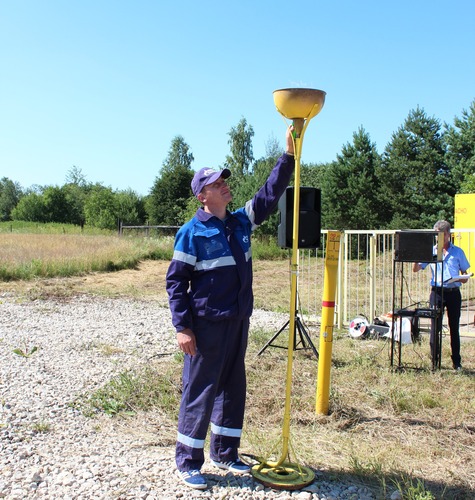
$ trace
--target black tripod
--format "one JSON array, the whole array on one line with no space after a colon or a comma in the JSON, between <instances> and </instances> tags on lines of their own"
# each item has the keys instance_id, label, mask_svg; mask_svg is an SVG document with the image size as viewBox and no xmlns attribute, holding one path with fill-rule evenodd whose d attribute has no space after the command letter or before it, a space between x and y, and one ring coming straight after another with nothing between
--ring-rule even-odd
<instances>
[{"instance_id":1,"label":"black tripod","mask_svg":"<svg viewBox=\"0 0 475 500\"><path fill-rule=\"evenodd\" d=\"M317 350L311 340L309 335L304 326L298 314L298 310L297 309L295 319L295 327L298 331L299 335L299 340L298 344L296 336L294 331L294 350L299 350L311 348L316 356L317 360L319 359L319 355ZM272 343L280 334L283 331L289 326L291 320L288 320L283 326L264 346L258 353L258 356L262 354L266 348L270 346L285 349L288 347L272 344ZM300 345L302 347L297 347Z\"/></svg>"}]
</instances>

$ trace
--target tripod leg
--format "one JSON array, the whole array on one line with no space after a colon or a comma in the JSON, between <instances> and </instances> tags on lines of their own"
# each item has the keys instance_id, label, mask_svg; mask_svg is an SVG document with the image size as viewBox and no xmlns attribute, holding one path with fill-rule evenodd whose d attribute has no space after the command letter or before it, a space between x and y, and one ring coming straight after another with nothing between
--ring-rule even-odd
<instances>
[{"instance_id":1,"label":"tripod leg","mask_svg":"<svg viewBox=\"0 0 475 500\"><path fill-rule=\"evenodd\" d=\"M313 351L315 355L317 360L319 359L319 354L306 330L299 317L297 317L296 320L296 325L299 332L300 337L303 348L306 349L307 347L305 344L303 337L307 342L308 346L310 346Z\"/></svg>"},{"instance_id":2,"label":"tripod leg","mask_svg":"<svg viewBox=\"0 0 475 500\"><path fill-rule=\"evenodd\" d=\"M300 321L299 317L297 315L295 322L296 329L298 330L300 340L297 343L297 335L294 335L294 351L299 349L298 345L299 345L303 346L300 348L304 349L307 349L306 339L304 338L303 331L304 330L303 326Z\"/></svg>"},{"instance_id":3,"label":"tripod leg","mask_svg":"<svg viewBox=\"0 0 475 500\"><path fill-rule=\"evenodd\" d=\"M290 320L286 322L280 330L276 333L274 335L264 346L258 353L258 356L262 354L267 347L271 346L273 341L280 335L280 333L286 329L290 322Z\"/></svg>"},{"instance_id":4,"label":"tripod leg","mask_svg":"<svg viewBox=\"0 0 475 500\"><path fill-rule=\"evenodd\" d=\"M438 339L438 361L437 368L440 369L441 369L441 365L442 349L442 323L441 326L437 333Z\"/></svg>"},{"instance_id":5,"label":"tripod leg","mask_svg":"<svg viewBox=\"0 0 475 500\"><path fill-rule=\"evenodd\" d=\"M432 365L433 371L434 371L441 368L441 348L442 332L437 329L434 336L434 345L432 357Z\"/></svg>"}]
</instances>

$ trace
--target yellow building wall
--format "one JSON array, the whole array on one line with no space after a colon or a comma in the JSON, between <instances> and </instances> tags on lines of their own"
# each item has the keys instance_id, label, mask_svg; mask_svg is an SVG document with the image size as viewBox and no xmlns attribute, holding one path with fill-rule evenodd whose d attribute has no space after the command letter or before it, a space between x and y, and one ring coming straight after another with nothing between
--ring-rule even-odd
<instances>
[{"instance_id":1,"label":"yellow building wall","mask_svg":"<svg viewBox=\"0 0 475 500\"><path fill-rule=\"evenodd\" d=\"M469 261L475 261L475 238L472 233L462 231L458 232L457 229L468 229L475 230L475 193L471 193L469 194L456 194L455 197L454 222L454 244L461 247L464 251Z\"/></svg>"}]
</instances>

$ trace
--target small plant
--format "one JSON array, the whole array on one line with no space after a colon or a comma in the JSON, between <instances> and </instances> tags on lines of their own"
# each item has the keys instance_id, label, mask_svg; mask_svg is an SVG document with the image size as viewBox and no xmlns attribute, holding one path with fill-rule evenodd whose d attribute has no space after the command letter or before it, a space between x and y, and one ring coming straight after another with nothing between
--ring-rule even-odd
<instances>
[{"instance_id":1,"label":"small plant","mask_svg":"<svg viewBox=\"0 0 475 500\"><path fill-rule=\"evenodd\" d=\"M124 352L123 349L104 343L102 343L97 346L101 353L105 356L113 356L117 354L120 354Z\"/></svg>"},{"instance_id":2,"label":"small plant","mask_svg":"<svg viewBox=\"0 0 475 500\"><path fill-rule=\"evenodd\" d=\"M184 353L181 351L176 351L173 356L173 360L174 362L179 364L183 363L184 359Z\"/></svg>"},{"instance_id":3,"label":"small plant","mask_svg":"<svg viewBox=\"0 0 475 500\"><path fill-rule=\"evenodd\" d=\"M369 461L363 463L357 456L353 455L350 458L350 464L354 474L361 477L368 477L372 476L381 477L382 475L382 464L374 459L370 459Z\"/></svg>"},{"instance_id":4,"label":"small plant","mask_svg":"<svg viewBox=\"0 0 475 500\"><path fill-rule=\"evenodd\" d=\"M425 487L424 481L418 478L414 481L411 477L407 477L402 478L402 483L396 482L396 486L398 490L401 494L404 500L435 500L435 496Z\"/></svg>"},{"instance_id":5,"label":"small plant","mask_svg":"<svg viewBox=\"0 0 475 500\"><path fill-rule=\"evenodd\" d=\"M411 393L403 388L395 388L393 387L389 389L389 399L391 403L393 409L397 414L401 414L405 412L410 412L414 410L413 399Z\"/></svg>"},{"instance_id":6,"label":"small plant","mask_svg":"<svg viewBox=\"0 0 475 500\"><path fill-rule=\"evenodd\" d=\"M14 353L19 356L26 358L28 358L35 353L38 349L38 347L36 346L32 346L30 350L25 344L25 349L19 348L17 348L13 349L13 353Z\"/></svg>"},{"instance_id":7,"label":"small plant","mask_svg":"<svg viewBox=\"0 0 475 500\"><path fill-rule=\"evenodd\" d=\"M99 411L111 416L122 414L135 414L137 410L146 410L156 406L160 407L174 419L180 396L180 391L171 373L160 374L155 369L148 367L143 370L123 372L110 380L106 385L92 394L87 400L76 404L75 408L79 406L85 415L91 416Z\"/></svg>"},{"instance_id":8,"label":"small plant","mask_svg":"<svg viewBox=\"0 0 475 500\"><path fill-rule=\"evenodd\" d=\"M107 415L115 415L121 412L125 412L132 409L130 402L132 397L138 390L140 386L135 375L131 373L124 372L110 381L106 386L94 393L91 399L91 403L94 408L103 410Z\"/></svg>"},{"instance_id":9,"label":"small plant","mask_svg":"<svg viewBox=\"0 0 475 500\"><path fill-rule=\"evenodd\" d=\"M49 423L40 421L41 422L35 422L32 426L32 430L37 433L46 433L50 431L51 430L51 426Z\"/></svg>"}]
</instances>

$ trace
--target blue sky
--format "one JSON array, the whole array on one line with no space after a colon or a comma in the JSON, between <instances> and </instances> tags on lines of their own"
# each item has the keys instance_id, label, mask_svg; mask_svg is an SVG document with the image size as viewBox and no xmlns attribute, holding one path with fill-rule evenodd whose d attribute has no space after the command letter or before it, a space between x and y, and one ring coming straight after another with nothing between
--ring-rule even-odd
<instances>
[{"instance_id":1,"label":"blue sky","mask_svg":"<svg viewBox=\"0 0 475 500\"><path fill-rule=\"evenodd\" d=\"M287 1L241 0L237 1L81 0L0 0L0 178L7 177L25 188L35 185L63 185L68 171L76 165L90 182L99 182L114 189L132 189L143 196L148 193L160 171L175 136L182 135L194 156L193 169L221 165L229 152L228 133L244 117L255 131L253 142L255 159L265 155L268 141L275 138L284 146L285 122L275 109L272 92L278 88L304 87L324 90L327 94L324 109L310 122L303 143L302 162L331 162L360 126L366 130L380 153L411 110L419 106L440 121L449 123L475 100L475 4L474 0L381 2L374 0L320 2L316 0Z\"/></svg>"}]
</instances>

